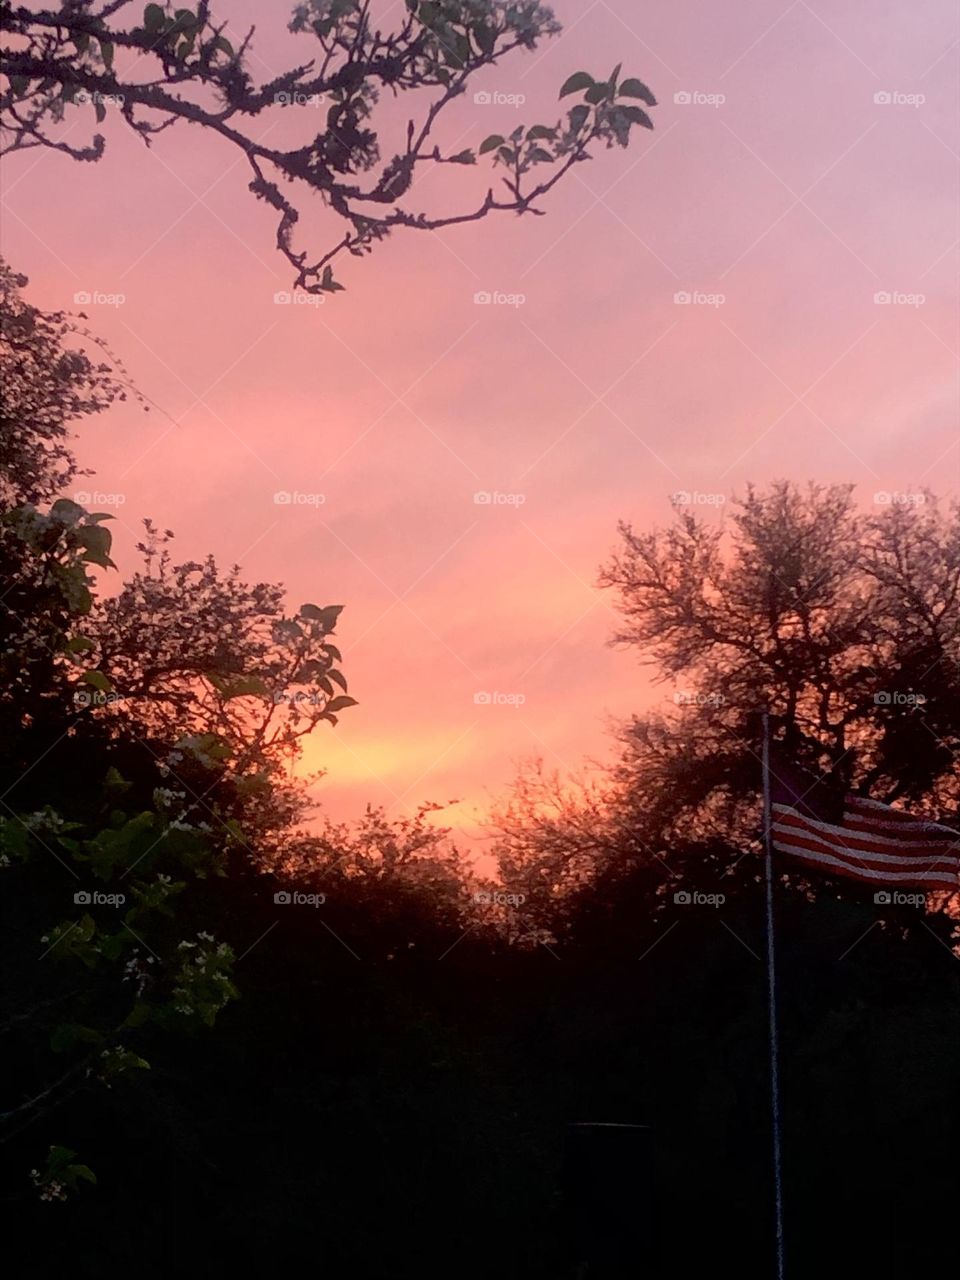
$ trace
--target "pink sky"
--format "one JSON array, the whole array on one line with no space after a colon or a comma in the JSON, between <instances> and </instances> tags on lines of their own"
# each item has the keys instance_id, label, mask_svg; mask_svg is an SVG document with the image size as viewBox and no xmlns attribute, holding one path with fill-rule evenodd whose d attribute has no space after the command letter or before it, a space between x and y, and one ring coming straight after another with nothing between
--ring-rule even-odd
<instances>
[{"instance_id":1,"label":"pink sky","mask_svg":"<svg viewBox=\"0 0 960 1280\"><path fill-rule=\"evenodd\" d=\"M241 562L248 578L284 581L292 602L344 603L339 637L356 707L308 746L307 765L329 771L316 794L336 817L357 815L368 800L407 812L423 800L460 800L445 816L469 835L522 759L536 754L562 770L608 752L608 722L660 697L630 654L608 649L613 602L593 586L621 516L643 525L668 520L675 490L725 495L774 477L858 482L865 504L879 491L958 490L958 13L954 0L903 3L747 0L723 7L686 0L559 2L554 8L568 30L534 55L516 55L475 86L527 97L523 107L459 104L439 138L456 150L520 123L554 122L558 85L576 69L605 75L619 60L657 93L656 130L577 169L546 204L547 218L502 218L439 233L398 236L365 261L347 259L337 270L348 290L318 307L274 305L291 274L273 247L273 216L246 193L246 171L226 145L182 128L160 136L150 152L115 125L102 163L83 167L60 155L29 152L6 164L3 251L44 307L70 307L77 290L125 294L122 307L87 307L91 323L123 359L135 383L170 416L123 406L84 428L77 452L98 474L86 487L126 496L115 530L117 563L130 570L140 516L176 530L179 553ZM222 2L237 32L258 21L253 70L266 78L310 49L286 34L287 5ZM431 211L471 204L491 179L483 161L477 170L430 172L415 189ZM325 249L343 230L315 201L301 225L302 242ZM524 294L523 306L474 305L477 290ZM323 506L275 505L275 492L323 493ZM523 696L523 705L477 705L479 691ZM922 305L876 305L876 292L923 296ZM476 491L522 495L522 504L475 504ZM724 297L722 305L674 303L678 291ZM675 102L676 93L725 100ZM385 104L393 128L407 118Z\"/></svg>"}]
</instances>

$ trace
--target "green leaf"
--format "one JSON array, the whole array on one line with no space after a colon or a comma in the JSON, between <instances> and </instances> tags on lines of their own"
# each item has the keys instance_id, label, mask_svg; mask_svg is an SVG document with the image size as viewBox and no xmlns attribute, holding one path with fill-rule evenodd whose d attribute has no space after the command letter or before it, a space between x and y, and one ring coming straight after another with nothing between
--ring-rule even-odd
<instances>
[{"instance_id":1,"label":"green leaf","mask_svg":"<svg viewBox=\"0 0 960 1280\"><path fill-rule=\"evenodd\" d=\"M245 677L222 688L222 693L225 699L228 700L236 697L253 695L268 696L270 692L261 678L254 676Z\"/></svg>"},{"instance_id":2,"label":"green leaf","mask_svg":"<svg viewBox=\"0 0 960 1280\"><path fill-rule=\"evenodd\" d=\"M622 83L619 89L619 96L639 98L652 107L657 105L656 99L648 87L637 78L629 78Z\"/></svg>"},{"instance_id":3,"label":"green leaf","mask_svg":"<svg viewBox=\"0 0 960 1280\"><path fill-rule=\"evenodd\" d=\"M65 647L66 651L73 653L79 653L87 651L95 647L94 642L89 638L83 635L78 635L73 637L66 643Z\"/></svg>"},{"instance_id":4,"label":"green leaf","mask_svg":"<svg viewBox=\"0 0 960 1280\"><path fill-rule=\"evenodd\" d=\"M93 1029L77 1023L65 1023L56 1027L51 1036L50 1044L53 1051L57 1053L67 1052L82 1043L98 1043L102 1038L101 1034Z\"/></svg>"},{"instance_id":5,"label":"green leaf","mask_svg":"<svg viewBox=\"0 0 960 1280\"><path fill-rule=\"evenodd\" d=\"M158 31L162 26L165 20L164 10L160 4L152 3L146 6L144 13L144 28L149 32Z\"/></svg>"},{"instance_id":6,"label":"green leaf","mask_svg":"<svg viewBox=\"0 0 960 1280\"><path fill-rule=\"evenodd\" d=\"M567 79L560 90L559 97L561 99L571 93L584 89L588 89L595 84L593 77L582 71L574 74Z\"/></svg>"},{"instance_id":7,"label":"green leaf","mask_svg":"<svg viewBox=\"0 0 960 1280\"><path fill-rule=\"evenodd\" d=\"M479 148L479 154L482 155L504 144L505 140L503 136L496 134L487 137L481 144Z\"/></svg>"},{"instance_id":8,"label":"green leaf","mask_svg":"<svg viewBox=\"0 0 960 1280\"><path fill-rule=\"evenodd\" d=\"M104 693L108 693L113 691L113 685L103 672L96 670L85 672L83 679L84 683L91 686Z\"/></svg>"},{"instance_id":9,"label":"green leaf","mask_svg":"<svg viewBox=\"0 0 960 1280\"><path fill-rule=\"evenodd\" d=\"M326 713L332 714L354 705L358 705L357 700L348 696L338 696L329 702L324 709Z\"/></svg>"}]
</instances>

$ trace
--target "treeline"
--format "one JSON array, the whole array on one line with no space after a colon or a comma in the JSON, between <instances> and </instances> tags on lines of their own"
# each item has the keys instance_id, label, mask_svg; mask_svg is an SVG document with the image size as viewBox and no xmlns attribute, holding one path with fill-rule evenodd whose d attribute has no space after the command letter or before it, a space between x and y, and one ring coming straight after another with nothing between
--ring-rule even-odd
<instances>
[{"instance_id":1,"label":"treeline","mask_svg":"<svg viewBox=\"0 0 960 1280\"><path fill-rule=\"evenodd\" d=\"M625 721L613 769L589 785L526 770L498 814L498 880L480 878L426 811L395 822L372 809L360 823L316 825L290 768L305 734L327 732L353 705L336 636L340 605L289 606L282 591L206 560L177 560L170 534L146 522L139 569L108 597L103 578L113 572L109 516L78 504L71 428L130 392L122 367L73 317L40 312L23 297L24 279L3 268L0 664L0 855L3 867L4 1196L17 1221L11 1243L36 1274L98 1275L121 1263L146 1275L308 1265L329 1275L391 1279L428 1275L555 1277L577 1274L563 1170L569 1124L583 1120L652 1125L653 1145L636 1151L637 1186L651 1169L656 1198L637 1197L638 1259L655 1237L665 1275L691 1275L727 1260L745 1277L770 1275L770 1178L764 949L758 871L759 709L769 708L781 749L850 787L956 825L960 817L960 517L925 492L909 503L859 505L851 489L776 485L748 492L720 525L679 510L667 529L642 534L627 526L602 578L622 609L620 636L665 680L664 708ZM958 980L955 894L932 897L922 906L875 902L870 891L781 869L779 887L788 1249L793 1275L828 1269L908 1276L934 1274L954 1252L947 1223L956 1193Z\"/></svg>"}]
</instances>

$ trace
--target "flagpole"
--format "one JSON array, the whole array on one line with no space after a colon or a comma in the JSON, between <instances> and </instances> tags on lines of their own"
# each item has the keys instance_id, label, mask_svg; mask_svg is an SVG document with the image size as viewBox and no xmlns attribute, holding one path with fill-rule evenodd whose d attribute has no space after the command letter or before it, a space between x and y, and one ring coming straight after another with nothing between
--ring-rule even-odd
<instances>
[{"instance_id":1,"label":"flagpole","mask_svg":"<svg viewBox=\"0 0 960 1280\"><path fill-rule=\"evenodd\" d=\"M776 988L774 916L774 888L771 787L770 780L770 728L769 713L765 711L762 718L763 724L762 768L763 772L763 809L765 856L766 923L771 1101L775 1202L775 1227L777 1262L776 1280L784 1280L784 1253L781 1128L779 1067L779 1047Z\"/></svg>"}]
</instances>

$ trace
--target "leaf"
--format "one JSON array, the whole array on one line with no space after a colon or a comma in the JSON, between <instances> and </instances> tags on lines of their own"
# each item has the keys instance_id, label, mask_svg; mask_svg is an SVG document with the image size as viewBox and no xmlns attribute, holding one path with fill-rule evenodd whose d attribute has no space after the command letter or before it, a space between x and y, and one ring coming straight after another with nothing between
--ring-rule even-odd
<instances>
[{"instance_id":1,"label":"leaf","mask_svg":"<svg viewBox=\"0 0 960 1280\"><path fill-rule=\"evenodd\" d=\"M235 53L232 45L224 36L219 36L214 42L213 48L224 52L231 58L235 57Z\"/></svg>"},{"instance_id":2,"label":"leaf","mask_svg":"<svg viewBox=\"0 0 960 1280\"><path fill-rule=\"evenodd\" d=\"M222 689L222 696L227 700L238 697L251 695L268 696L270 692L261 678L255 675L243 678L226 686Z\"/></svg>"},{"instance_id":3,"label":"leaf","mask_svg":"<svg viewBox=\"0 0 960 1280\"><path fill-rule=\"evenodd\" d=\"M657 102L653 94L645 84L636 78L629 78L620 85L619 96L640 98L650 107L656 106Z\"/></svg>"},{"instance_id":4,"label":"leaf","mask_svg":"<svg viewBox=\"0 0 960 1280\"><path fill-rule=\"evenodd\" d=\"M73 637L66 643L65 648L67 652L76 653L84 652L94 648L94 642L89 638L83 635L78 635Z\"/></svg>"},{"instance_id":5,"label":"leaf","mask_svg":"<svg viewBox=\"0 0 960 1280\"><path fill-rule=\"evenodd\" d=\"M340 671L332 667L327 673L330 680L335 682L345 693L347 690L347 683L346 679Z\"/></svg>"},{"instance_id":6,"label":"leaf","mask_svg":"<svg viewBox=\"0 0 960 1280\"><path fill-rule=\"evenodd\" d=\"M582 71L573 74L564 83L559 94L560 99L574 92L592 87L595 83L593 77Z\"/></svg>"},{"instance_id":7,"label":"leaf","mask_svg":"<svg viewBox=\"0 0 960 1280\"><path fill-rule=\"evenodd\" d=\"M358 705L357 699L347 696L338 696L329 702L324 709L326 713L332 714L354 705Z\"/></svg>"},{"instance_id":8,"label":"leaf","mask_svg":"<svg viewBox=\"0 0 960 1280\"><path fill-rule=\"evenodd\" d=\"M526 137L528 141L539 139L544 139L553 140L556 135L556 129L542 125L534 125L527 132Z\"/></svg>"},{"instance_id":9,"label":"leaf","mask_svg":"<svg viewBox=\"0 0 960 1280\"><path fill-rule=\"evenodd\" d=\"M99 525L83 526L78 535L78 540L81 546L85 548L85 553L82 557L83 561L91 562L105 568L115 567L109 555L112 542L112 536L109 530Z\"/></svg>"},{"instance_id":10,"label":"leaf","mask_svg":"<svg viewBox=\"0 0 960 1280\"><path fill-rule=\"evenodd\" d=\"M321 288L328 291L342 291L345 287L334 281L332 267L328 264L324 269L321 280Z\"/></svg>"},{"instance_id":11,"label":"leaf","mask_svg":"<svg viewBox=\"0 0 960 1280\"><path fill-rule=\"evenodd\" d=\"M102 1038L101 1034L93 1029L77 1023L65 1023L56 1027L51 1036L50 1044L53 1051L57 1053L65 1052L82 1043L98 1043Z\"/></svg>"},{"instance_id":12,"label":"leaf","mask_svg":"<svg viewBox=\"0 0 960 1280\"><path fill-rule=\"evenodd\" d=\"M94 105L97 122L102 123L106 117L106 109L101 100L99 98L94 100Z\"/></svg>"},{"instance_id":13,"label":"leaf","mask_svg":"<svg viewBox=\"0 0 960 1280\"><path fill-rule=\"evenodd\" d=\"M158 31L163 24L165 19L163 9L161 5L155 3L151 3L146 6L144 13L144 28L149 32Z\"/></svg>"},{"instance_id":14,"label":"leaf","mask_svg":"<svg viewBox=\"0 0 960 1280\"><path fill-rule=\"evenodd\" d=\"M306 604L301 607L300 616L312 620L319 621L325 632L331 632L335 627L339 616L345 606L339 605L333 605L320 608L312 604Z\"/></svg>"},{"instance_id":15,"label":"leaf","mask_svg":"<svg viewBox=\"0 0 960 1280\"><path fill-rule=\"evenodd\" d=\"M85 514L83 507L69 499L61 498L52 505L50 514L65 523L74 524Z\"/></svg>"},{"instance_id":16,"label":"leaf","mask_svg":"<svg viewBox=\"0 0 960 1280\"><path fill-rule=\"evenodd\" d=\"M105 65L108 70L112 70L114 54L114 45L110 42L101 39L100 44L101 54Z\"/></svg>"},{"instance_id":17,"label":"leaf","mask_svg":"<svg viewBox=\"0 0 960 1280\"><path fill-rule=\"evenodd\" d=\"M113 685L103 672L97 670L93 670L85 673L83 677L83 683L91 686L104 693L109 693L113 691Z\"/></svg>"},{"instance_id":18,"label":"leaf","mask_svg":"<svg viewBox=\"0 0 960 1280\"><path fill-rule=\"evenodd\" d=\"M580 104L573 108L569 113L570 128L572 132L577 133L581 130L590 113L588 106Z\"/></svg>"},{"instance_id":19,"label":"leaf","mask_svg":"<svg viewBox=\"0 0 960 1280\"><path fill-rule=\"evenodd\" d=\"M479 148L479 154L482 155L504 144L505 140L503 136L496 134L488 136L481 144Z\"/></svg>"},{"instance_id":20,"label":"leaf","mask_svg":"<svg viewBox=\"0 0 960 1280\"><path fill-rule=\"evenodd\" d=\"M342 662L342 655L339 649L335 646L326 642L323 646L324 651L334 660Z\"/></svg>"},{"instance_id":21,"label":"leaf","mask_svg":"<svg viewBox=\"0 0 960 1280\"><path fill-rule=\"evenodd\" d=\"M610 86L606 84L596 84L585 93L585 101L593 105L597 105L605 100L610 92Z\"/></svg>"},{"instance_id":22,"label":"leaf","mask_svg":"<svg viewBox=\"0 0 960 1280\"><path fill-rule=\"evenodd\" d=\"M654 124L651 118L643 109L638 107L629 106L617 108L621 114L632 122L639 124L646 128L653 129Z\"/></svg>"},{"instance_id":23,"label":"leaf","mask_svg":"<svg viewBox=\"0 0 960 1280\"><path fill-rule=\"evenodd\" d=\"M536 147L531 152L529 157L531 161L539 163L548 162L552 162L554 158L551 154L542 148Z\"/></svg>"},{"instance_id":24,"label":"leaf","mask_svg":"<svg viewBox=\"0 0 960 1280\"><path fill-rule=\"evenodd\" d=\"M468 149L449 157L450 162L461 164L474 164L476 159L472 151Z\"/></svg>"}]
</instances>

